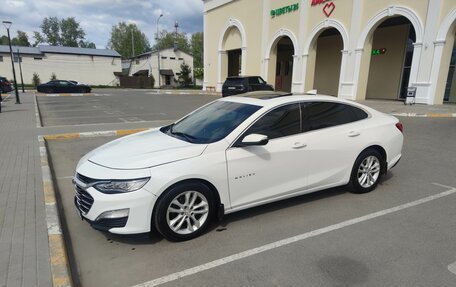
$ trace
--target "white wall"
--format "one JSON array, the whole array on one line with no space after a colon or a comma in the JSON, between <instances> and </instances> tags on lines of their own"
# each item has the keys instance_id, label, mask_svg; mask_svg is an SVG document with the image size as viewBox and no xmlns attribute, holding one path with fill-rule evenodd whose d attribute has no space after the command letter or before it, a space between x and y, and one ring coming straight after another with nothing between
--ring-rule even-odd
<instances>
[{"instance_id":1,"label":"white wall","mask_svg":"<svg viewBox=\"0 0 456 287\"><path fill-rule=\"evenodd\" d=\"M121 58L95 56L60 54L53 54L47 53L43 56L33 55L21 55L22 59L22 69L24 84L31 84L34 72L38 74L42 83L49 82L51 75L54 72L58 79L67 80L73 80L91 85L115 85L117 82L113 72L122 72ZM9 54L0 54L4 58L0 65L0 75L7 77L9 79L13 79L10 57ZM19 64L15 62L16 76L19 85L20 83ZM42 60L38 60L34 58L42 58Z\"/></svg>"},{"instance_id":2,"label":"white wall","mask_svg":"<svg viewBox=\"0 0 456 287\"><path fill-rule=\"evenodd\" d=\"M178 77L177 73L180 73L181 69L180 67L183 62L189 65L192 70L191 76L193 79L193 57L179 50L175 52L173 48L160 51L160 70L169 69L173 70L176 80ZM131 76L138 71L143 70L149 70L149 73L151 73L155 80L155 85L154 87L158 88L158 60L157 53L153 53L140 58L138 63L133 59L129 75ZM162 84L164 86L164 77L161 78ZM166 57L166 59L162 58Z\"/></svg>"}]
</instances>

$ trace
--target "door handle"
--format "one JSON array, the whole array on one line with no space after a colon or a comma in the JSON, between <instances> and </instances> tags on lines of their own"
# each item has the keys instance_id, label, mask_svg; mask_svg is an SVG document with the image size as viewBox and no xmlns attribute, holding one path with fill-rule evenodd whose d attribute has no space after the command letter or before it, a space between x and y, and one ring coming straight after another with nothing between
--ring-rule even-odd
<instances>
[{"instance_id":1,"label":"door handle","mask_svg":"<svg viewBox=\"0 0 456 287\"><path fill-rule=\"evenodd\" d=\"M293 145L293 149L297 149L304 148L308 145L307 144L299 142L295 142Z\"/></svg>"},{"instance_id":2,"label":"door handle","mask_svg":"<svg viewBox=\"0 0 456 287\"><path fill-rule=\"evenodd\" d=\"M360 135L360 132L354 131L350 131L348 134L349 137L356 137Z\"/></svg>"}]
</instances>

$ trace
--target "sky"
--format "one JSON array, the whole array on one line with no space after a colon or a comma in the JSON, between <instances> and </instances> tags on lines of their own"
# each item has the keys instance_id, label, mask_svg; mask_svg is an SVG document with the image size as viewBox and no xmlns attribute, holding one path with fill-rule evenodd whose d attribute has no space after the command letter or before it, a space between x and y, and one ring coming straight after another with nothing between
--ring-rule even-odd
<instances>
[{"instance_id":1,"label":"sky","mask_svg":"<svg viewBox=\"0 0 456 287\"><path fill-rule=\"evenodd\" d=\"M86 33L86 40L95 43L97 48L105 48L109 39L112 27L119 22L135 23L148 38L152 46L155 41L156 26L158 15L163 14L159 22L159 30L174 31L174 24L177 20L179 24L179 32L190 34L203 31L203 0L75 0L0 0L0 21L8 20L13 22L10 32L12 37L16 36L16 30L22 30L28 34L30 43L34 44L33 31L41 32L40 25L43 18L55 16L59 18L75 17ZM0 25L0 35L6 35L6 29Z\"/></svg>"}]
</instances>

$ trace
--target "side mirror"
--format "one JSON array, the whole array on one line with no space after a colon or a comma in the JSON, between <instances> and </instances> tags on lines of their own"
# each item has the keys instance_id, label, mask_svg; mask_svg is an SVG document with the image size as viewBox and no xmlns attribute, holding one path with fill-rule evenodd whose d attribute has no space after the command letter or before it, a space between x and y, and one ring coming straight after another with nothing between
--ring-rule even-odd
<instances>
[{"instance_id":1,"label":"side mirror","mask_svg":"<svg viewBox=\"0 0 456 287\"><path fill-rule=\"evenodd\" d=\"M265 145L267 144L269 140L268 136L259 134L250 134L243 138L242 143L243 146L260 146Z\"/></svg>"}]
</instances>

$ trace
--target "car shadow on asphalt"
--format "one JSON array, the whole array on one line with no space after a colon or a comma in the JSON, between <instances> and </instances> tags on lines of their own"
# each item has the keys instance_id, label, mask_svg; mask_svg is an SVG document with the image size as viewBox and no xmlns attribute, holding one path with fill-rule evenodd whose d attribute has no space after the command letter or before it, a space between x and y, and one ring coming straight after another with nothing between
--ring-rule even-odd
<instances>
[{"instance_id":1,"label":"car shadow on asphalt","mask_svg":"<svg viewBox=\"0 0 456 287\"><path fill-rule=\"evenodd\" d=\"M258 216L299 205L306 204L311 202L344 194L350 192L344 187L337 187L298 196L262 205L237 212L230 214L224 216L222 220L215 223L209 227L207 232L215 231L220 232L227 230L230 223Z\"/></svg>"}]
</instances>

